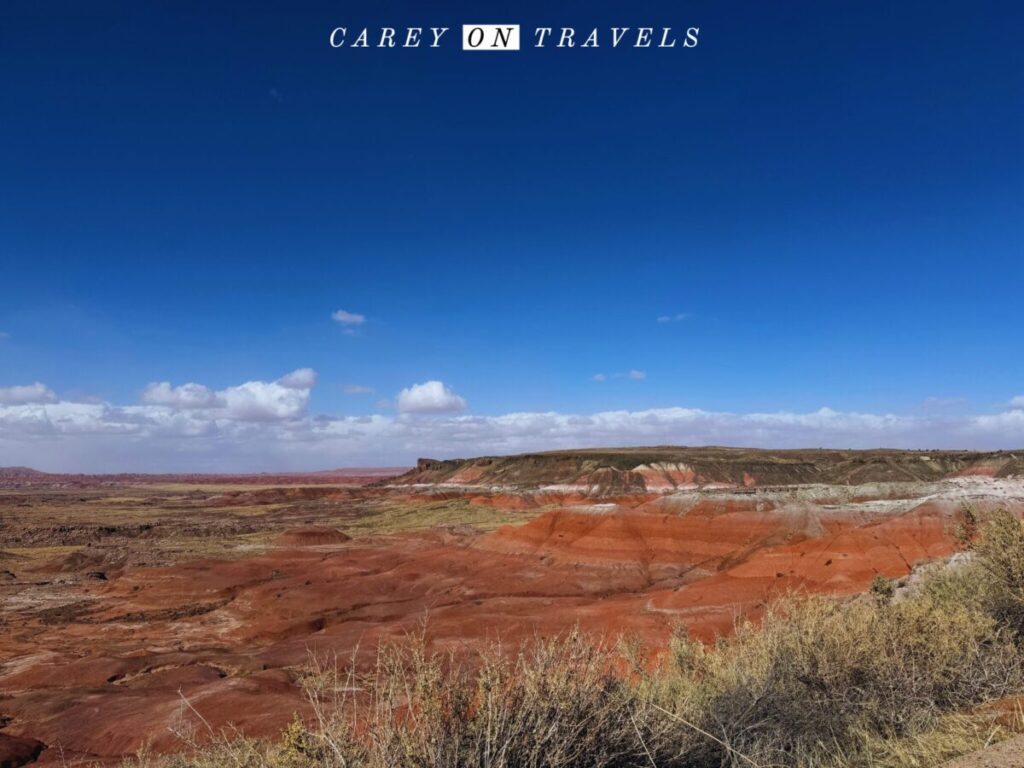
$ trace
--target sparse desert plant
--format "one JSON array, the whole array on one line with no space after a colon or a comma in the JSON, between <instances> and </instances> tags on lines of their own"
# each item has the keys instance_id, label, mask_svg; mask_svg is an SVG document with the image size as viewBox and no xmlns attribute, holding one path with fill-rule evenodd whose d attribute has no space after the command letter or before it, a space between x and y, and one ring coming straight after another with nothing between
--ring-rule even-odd
<instances>
[{"instance_id":1,"label":"sparse desert plant","mask_svg":"<svg viewBox=\"0 0 1024 768\"><path fill-rule=\"evenodd\" d=\"M873 578L869 586L869 592L874 596L876 600L883 604L887 604L892 601L896 591L896 586L893 581L880 574L876 574Z\"/></svg>"},{"instance_id":2,"label":"sparse desert plant","mask_svg":"<svg viewBox=\"0 0 1024 768\"><path fill-rule=\"evenodd\" d=\"M1020 732L1023 723L1018 720L1011 728L994 722L990 719L970 714L955 713L941 716L931 729L901 737L881 737L876 734L866 733L861 736L858 753L854 756L835 755L828 768L934 768L955 757L979 750L992 743L1002 740Z\"/></svg>"},{"instance_id":3,"label":"sparse desert plant","mask_svg":"<svg viewBox=\"0 0 1024 768\"><path fill-rule=\"evenodd\" d=\"M665 708L694 727L682 740L687 765L829 765L842 755L846 764L856 764L856 756L865 750L868 739L899 739L934 728L942 715L1018 689L1024 684L1019 655L992 618L961 606L940 604L925 596L885 605L872 601L837 602L823 597L782 601L769 608L761 626L742 622L733 638L704 655L675 651L673 658L687 661L671 686L676 699Z\"/></svg>"},{"instance_id":4,"label":"sparse desert plant","mask_svg":"<svg viewBox=\"0 0 1024 768\"><path fill-rule=\"evenodd\" d=\"M952 527L952 534L963 544L969 544L978 537L980 522L980 514L974 506L968 503L962 503L954 519L954 523Z\"/></svg>"},{"instance_id":5,"label":"sparse desert plant","mask_svg":"<svg viewBox=\"0 0 1024 768\"><path fill-rule=\"evenodd\" d=\"M988 575L975 558L960 562L954 567L941 563L930 564L920 569L918 581L914 586L914 593L923 596L940 604L958 604L991 617L991 596L993 586Z\"/></svg>"},{"instance_id":6,"label":"sparse desert plant","mask_svg":"<svg viewBox=\"0 0 1024 768\"><path fill-rule=\"evenodd\" d=\"M367 734L372 766L516 768L558 768L574 766L641 766L644 756L635 721L635 691L617 671L613 648L576 631L557 639L536 641L509 655L498 644L484 651L472 669L451 655L427 654L420 646L384 648L368 686L373 692Z\"/></svg>"},{"instance_id":7,"label":"sparse desert plant","mask_svg":"<svg viewBox=\"0 0 1024 768\"><path fill-rule=\"evenodd\" d=\"M996 618L1010 627L1020 635L1024 635L1024 525L1011 513L1005 510L998 510L985 518L980 528L980 535L974 544L974 551L978 564L985 572L985 582L991 611Z\"/></svg>"},{"instance_id":8,"label":"sparse desert plant","mask_svg":"<svg viewBox=\"0 0 1024 768\"><path fill-rule=\"evenodd\" d=\"M961 517L970 521L971 536L964 541L968 547L967 557L952 567L933 565L926 568L920 590L941 603L956 603L974 608L994 618L996 622L1016 633L1019 643L1024 644L1024 525L1011 513L1003 509L984 514L966 505L961 512Z\"/></svg>"}]
</instances>

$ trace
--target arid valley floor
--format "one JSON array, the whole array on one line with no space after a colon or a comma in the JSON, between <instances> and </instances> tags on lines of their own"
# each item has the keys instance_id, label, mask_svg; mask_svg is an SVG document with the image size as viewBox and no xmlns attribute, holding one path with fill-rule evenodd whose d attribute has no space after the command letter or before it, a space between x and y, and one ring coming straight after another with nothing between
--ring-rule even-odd
<instances>
[{"instance_id":1,"label":"arid valley floor","mask_svg":"<svg viewBox=\"0 0 1024 768\"><path fill-rule=\"evenodd\" d=\"M964 504L1024 513L1024 453L791 451L656 448L543 454L445 462L422 460L415 469L266 476L69 476L0 469L0 753L44 763L83 758L115 759L144 748L170 752L181 746L172 732L186 701L215 728L231 724L246 733L273 736L306 706L295 679L314 653L369 661L377 644L422 631L431 647L457 651L494 638L511 643L579 627L606 636L634 635L657 649L677 623L705 641L728 632L739 615L756 616L770 598L794 590L845 596L864 591L876 575L907 580L922 563L952 557L960 546L957 529Z\"/></svg>"}]
</instances>

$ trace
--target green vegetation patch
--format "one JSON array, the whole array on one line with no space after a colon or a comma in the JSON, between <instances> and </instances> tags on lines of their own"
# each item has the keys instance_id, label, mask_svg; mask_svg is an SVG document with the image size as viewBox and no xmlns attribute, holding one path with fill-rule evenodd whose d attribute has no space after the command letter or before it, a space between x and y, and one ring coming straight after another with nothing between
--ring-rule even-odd
<instances>
[{"instance_id":1,"label":"green vegetation patch","mask_svg":"<svg viewBox=\"0 0 1024 768\"><path fill-rule=\"evenodd\" d=\"M522 525L544 510L532 510L527 513L514 512L485 505L471 504L467 498L432 501L420 501L404 503L385 501L368 505L358 516L338 522L350 536L394 534L399 532L421 530L442 526L469 526L480 531L490 531L505 525Z\"/></svg>"}]
</instances>

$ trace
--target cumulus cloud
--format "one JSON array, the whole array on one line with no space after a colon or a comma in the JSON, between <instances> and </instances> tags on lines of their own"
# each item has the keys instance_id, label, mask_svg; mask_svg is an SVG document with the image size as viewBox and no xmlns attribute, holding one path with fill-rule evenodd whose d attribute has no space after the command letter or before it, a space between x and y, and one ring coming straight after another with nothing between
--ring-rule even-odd
<instances>
[{"instance_id":1,"label":"cumulus cloud","mask_svg":"<svg viewBox=\"0 0 1024 768\"><path fill-rule=\"evenodd\" d=\"M183 409L198 408L209 408L217 406L219 402L216 393L204 385L193 383L188 383L174 387L168 382L152 382L143 390L141 401L146 404L166 406Z\"/></svg>"},{"instance_id":2,"label":"cumulus cloud","mask_svg":"<svg viewBox=\"0 0 1024 768\"><path fill-rule=\"evenodd\" d=\"M340 324L347 326L360 326L364 324L366 320L365 315L357 313L350 312L343 309L339 309L332 313L332 319Z\"/></svg>"},{"instance_id":3,"label":"cumulus cloud","mask_svg":"<svg viewBox=\"0 0 1024 768\"><path fill-rule=\"evenodd\" d=\"M1019 395L1012 398L1009 402L1009 407L1014 410L1020 410L1024 409L1024 395Z\"/></svg>"},{"instance_id":4,"label":"cumulus cloud","mask_svg":"<svg viewBox=\"0 0 1024 768\"><path fill-rule=\"evenodd\" d=\"M168 382L150 383L143 392L141 400L144 405L176 411L203 411L195 419L213 423L219 420L247 422L261 422L294 419L305 415L311 391L317 381L317 374L312 368L300 368L273 382L253 381L216 391L200 384L188 383L174 387ZM143 417L156 415L155 410L121 409L126 413L134 413ZM159 414L160 418L165 418L167 414Z\"/></svg>"},{"instance_id":5,"label":"cumulus cloud","mask_svg":"<svg viewBox=\"0 0 1024 768\"><path fill-rule=\"evenodd\" d=\"M293 389L311 389L316 385L318 378L317 372L310 368L300 368L280 378L278 382L282 387Z\"/></svg>"},{"instance_id":6,"label":"cumulus cloud","mask_svg":"<svg viewBox=\"0 0 1024 768\"><path fill-rule=\"evenodd\" d=\"M455 393L440 381L432 380L403 389L397 396L396 403L398 410L403 413L452 413L464 411L467 406L466 401Z\"/></svg>"},{"instance_id":7,"label":"cumulus cloud","mask_svg":"<svg viewBox=\"0 0 1024 768\"><path fill-rule=\"evenodd\" d=\"M309 389L283 385L280 381L274 382L253 381L223 390L218 393L225 403L223 414L226 418L239 421L250 421L257 422L293 419L304 416L308 404L310 393Z\"/></svg>"},{"instance_id":8,"label":"cumulus cloud","mask_svg":"<svg viewBox=\"0 0 1024 768\"><path fill-rule=\"evenodd\" d=\"M355 395L373 394L375 390L371 387L357 384L348 384L343 387L344 394Z\"/></svg>"},{"instance_id":9,"label":"cumulus cloud","mask_svg":"<svg viewBox=\"0 0 1024 768\"><path fill-rule=\"evenodd\" d=\"M283 385L287 376L275 381L252 381L215 391L205 407L194 405L209 388L156 384L151 399L136 405L61 401L42 383L0 390L0 463L68 471L241 471L305 469L344 465L389 465L412 462L417 456L461 456L565 448L664 444L778 447L1018 449L1024 447L1024 407L977 415L920 414L916 415L878 414L827 409L744 413L681 407L587 413L523 412L489 415L465 414L466 402L441 382L430 381L404 389L398 399L398 413L380 413L368 416L309 416L309 389ZM290 381L314 384L314 377ZM433 413L433 418L416 418L419 413ZM19 390L16 400L8 393Z\"/></svg>"},{"instance_id":10,"label":"cumulus cloud","mask_svg":"<svg viewBox=\"0 0 1024 768\"><path fill-rule=\"evenodd\" d=\"M55 402L57 398L52 390L38 381L28 385L17 385L0 389L0 404L12 404L10 405L45 403Z\"/></svg>"},{"instance_id":11,"label":"cumulus cloud","mask_svg":"<svg viewBox=\"0 0 1024 768\"><path fill-rule=\"evenodd\" d=\"M683 321L692 316L688 313L676 313L669 315L662 315L657 318L657 323L664 324Z\"/></svg>"}]
</instances>

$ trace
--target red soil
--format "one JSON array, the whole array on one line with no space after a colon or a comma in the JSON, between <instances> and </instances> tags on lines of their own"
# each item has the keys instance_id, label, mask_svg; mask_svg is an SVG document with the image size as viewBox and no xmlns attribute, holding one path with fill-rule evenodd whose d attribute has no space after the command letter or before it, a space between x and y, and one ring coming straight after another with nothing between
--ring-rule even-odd
<instances>
[{"instance_id":1,"label":"red soil","mask_svg":"<svg viewBox=\"0 0 1024 768\"><path fill-rule=\"evenodd\" d=\"M999 473L999 467L991 466L975 466L959 471L956 476L963 477L977 476L984 477L996 477Z\"/></svg>"},{"instance_id":2,"label":"red soil","mask_svg":"<svg viewBox=\"0 0 1024 768\"><path fill-rule=\"evenodd\" d=\"M41 742L26 738L22 738L0 733L0 768L15 768L35 761L46 746Z\"/></svg>"},{"instance_id":3,"label":"red soil","mask_svg":"<svg viewBox=\"0 0 1024 768\"><path fill-rule=\"evenodd\" d=\"M368 663L377 645L417 632L425 619L429 645L463 651L491 638L511 643L579 627L603 635L633 634L659 647L677 622L705 640L729 630L738 614L757 615L769 598L790 589L845 596L865 589L875 575L905 576L917 562L950 555L958 546L951 525L958 506L952 501L826 508L808 501L739 494L637 495L631 504L569 505L545 512L521 527L506 527L489 534L436 531L349 542L343 547L319 549L305 545L344 543L348 537L332 528L308 527L282 533L275 547L241 559L198 560L160 568L129 568L107 581L83 581L75 595L84 607L59 622L40 615L17 626L0 626L0 714L13 719L2 733L62 746L65 756L116 757L147 746L160 752L181 746L170 730L183 714L182 696L216 729L231 723L248 734L274 736L304 706L294 678L313 652ZM521 510L525 496L472 496L472 502ZM51 747L40 759L57 760L60 753Z\"/></svg>"}]
</instances>

